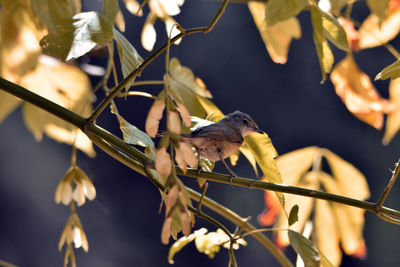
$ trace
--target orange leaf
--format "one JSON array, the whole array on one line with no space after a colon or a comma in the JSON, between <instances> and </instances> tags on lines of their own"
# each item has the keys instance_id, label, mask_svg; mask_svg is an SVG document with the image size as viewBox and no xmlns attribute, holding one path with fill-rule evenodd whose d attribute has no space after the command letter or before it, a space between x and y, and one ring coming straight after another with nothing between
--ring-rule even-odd
<instances>
[{"instance_id":1,"label":"orange leaf","mask_svg":"<svg viewBox=\"0 0 400 267\"><path fill-rule=\"evenodd\" d=\"M258 220L261 225L263 225L268 226L273 224L276 218L281 211L282 207L279 200L274 192L268 191L266 189L265 194L265 205L266 209L263 212L263 213L258 216Z\"/></svg>"},{"instance_id":2,"label":"orange leaf","mask_svg":"<svg viewBox=\"0 0 400 267\"><path fill-rule=\"evenodd\" d=\"M389 91L390 99L396 106L396 107L395 111L389 114L386 121L386 127L384 136L382 142L383 144L387 145L398 131L400 128L400 79L395 79L390 81L389 87Z\"/></svg>"},{"instance_id":3,"label":"orange leaf","mask_svg":"<svg viewBox=\"0 0 400 267\"><path fill-rule=\"evenodd\" d=\"M385 20L381 24L378 17L374 14L369 15L364 21L361 26L359 30L360 36L359 48L362 49L370 48L382 45L388 42L394 38L400 31L400 12L399 5L400 5L398 0L392 0L390 3L389 13Z\"/></svg>"},{"instance_id":4,"label":"orange leaf","mask_svg":"<svg viewBox=\"0 0 400 267\"><path fill-rule=\"evenodd\" d=\"M347 38L349 45L352 50L357 51L359 50L359 45L360 35L358 31L354 28L354 23L350 20L343 17L339 17L338 20L346 33Z\"/></svg>"},{"instance_id":5,"label":"orange leaf","mask_svg":"<svg viewBox=\"0 0 400 267\"><path fill-rule=\"evenodd\" d=\"M381 129L383 125L383 114L393 111L394 107L388 100L382 98L376 90L367 74L360 71L351 54L349 54L335 66L331 74L331 80L335 87L336 92L351 113L361 120L369 124L377 129Z\"/></svg>"}]
</instances>

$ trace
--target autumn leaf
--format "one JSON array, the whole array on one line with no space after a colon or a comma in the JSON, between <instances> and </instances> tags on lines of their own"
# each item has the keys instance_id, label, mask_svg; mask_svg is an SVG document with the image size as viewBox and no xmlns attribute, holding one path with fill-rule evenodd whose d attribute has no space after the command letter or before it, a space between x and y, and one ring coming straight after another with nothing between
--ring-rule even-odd
<instances>
[{"instance_id":1,"label":"autumn leaf","mask_svg":"<svg viewBox=\"0 0 400 267\"><path fill-rule=\"evenodd\" d=\"M341 246L346 254L360 257L365 256L366 249L362 233L364 225L364 210L331 202L288 194L284 194L286 203L285 211L288 215L291 207L295 205L299 206L298 217L298 222L290 226L291 230L301 233L305 226L306 221L312 220L314 231L311 235L318 249L324 255L321 259L327 267L331 261L334 267L339 265L342 258ZM281 173L284 184L317 190L364 200L370 195L366 179L359 170L329 150L315 147L308 147L277 157L277 165ZM276 241L280 247L285 247L291 242L286 232L280 230L276 235ZM287 216L282 211L274 227L285 228L289 227ZM327 159L331 174L323 171L322 159ZM268 210L262 213L263 217L258 220L269 217ZM275 213L274 207L270 207L272 213ZM268 207L270 201L266 199Z\"/></svg>"},{"instance_id":2,"label":"autumn leaf","mask_svg":"<svg viewBox=\"0 0 400 267\"><path fill-rule=\"evenodd\" d=\"M360 38L359 45L359 49L365 49L383 45L385 44L397 36L400 31L400 11L399 6L395 4L396 1L392 0L390 3L391 7L386 18L382 22L376 14L370 14L363 22L359 30ZM381 2L387 2L385 0Z\"/></svg>"},{"instance_id":3,"label":"autumn leaf","mask_svg":"<svg viewBox=\"0 0 400 267\"><path fill-rule=\"evenodd\" d=\"M118 52L121 64L122 74L123 72L123 77L125 78L140 65L143 61L142 57L139 55L137 51L133 46L117 29L113 28L113 33L114 39L116 42L118 48ZM133 85L133 80L128 83L128 85L126 86L126 90L127 89Z\"/></svg>"},{"instance_id":4,"label":"autumn leaf","mask_svg":"<svg viewBox=\"0 0 400 267\"><path fill-rule=\"evenodd\" d=\"M330 78L335 87L336 92L351 113L361 120L369 124L377 129L381 129L383 125L383 117L384 113L389 113L393 111L394 107L388 100L382 98L376 90L369 77L364 73L359 70L351 54L348 54L344 59L337 64L333 70Z\"/></svg>"},{"instance_id":5,"label":"autumn leaf","mask_svg":"<svg viewBox=\"0 0 400 267\"><path fill-rule=\"evenodd\" d=\"M338 20L342 26L345 32L346 32L347 40L351 49L358 52L359 48L360 35L359 33L354 27L354 23L349 19L343 17L339 17Z\"/></svg>"},{"instance_id":6,"label":"autumn leaf","mask_svg":"<svg viewBox=\"0 0 400 267\"><path fill-rule=\"evenodd\" d=\"M392 79L389 85L389 97L390 101L396 105L396 109L392 113L388 114L386 122L386 126L385 133L383 138L382 143L386 145L391 141L400 128L400 79Z\"/></svg>"},{"instance_id":7,"label":"autumn leaf","mask_svg":"<svg viewBox=\"0 0 400 267\"><path fill-rule=\"evenodd\" d=\"M366 0L367 4L372 14L373 14L379 18L379 22L381 22L386 18L389 7L389 1L391 0Z\"/></svg>"},{"instance_id":8,"label":"autumn leaf","mask_svg":"<svg viewBox=\"0 0 400 267\"><path fill-rule=\"evenodd\" d=\"M278 22L272 26L268 26L266 19L265 13L266 3L252 1L247 4L253 17L255 23L264 42L268 52L271 58L275 63L284 64L287 62L287 57L290 44L293 38L298 40L301 36L301 28L297 18L293 17L283 21Z\"/></svg>"},{"instance_id":9,"label":"autumn leaf","mask_svg":"<svg viewBox=\"0 0 400 267\"><path fill-rule=\"evenodd\" d=\"M81 12L81 4L79 1L71 0L62 1L44 0L33 0L29 2L31 2L33 11L38 18L41 24L48 28L50 32L56 32L59 25L65 20L70 19L77 13Z\"/></svg>"},{"instance_id":10,"label":"autumn leaf","mask_svg":"<svg viewBox=\"0 0 400 267\"><path fill-rule=\"evenodd\" d=\"M285 21L295 16L299 13L306 7L308 6L308 0L284 0L286 1L278 0L269 0L266 4L265 15L266 21L268 26L272 26L278 22Z\"/></svg>"},{"instance_id":11,"label":"autumn leaf","mask_svg":"<svg viewBox=\"0 0 400 267\"><path fill-rule=\"evenodd\" d=\"M94 100L94 96L91 90L90 82L86 74L74 66L65 64L47 56L42 56L41 62L34 71L24 76L21 81L21 85L34 92L66 108L83 116L89 116L92 111L92 103ZM36 140L40 141L44 133L59 142L63 142L69 144L73 144L75 138L77 147L93 158L95 155L92 143L86 135L75 127L51 114L29 103L25 103L22 110L25 123L28 128L33 134Z\"/></svg>"},{"instance_id":12,"label":"autumn leaf","mask_svg":"<svg viewBox=\"0 0 400 267\"><path fill-rule=\"evenodd\" d=\"M326 74L331 71L334 60L333 54L327 41L325 37L323 25L323 21L320 10L314 6L310 6L311 15L311 19L313 27L313 38L317 53L320 65L322 77L321 83L326 80Z\"/></svg>"}]
</instances>

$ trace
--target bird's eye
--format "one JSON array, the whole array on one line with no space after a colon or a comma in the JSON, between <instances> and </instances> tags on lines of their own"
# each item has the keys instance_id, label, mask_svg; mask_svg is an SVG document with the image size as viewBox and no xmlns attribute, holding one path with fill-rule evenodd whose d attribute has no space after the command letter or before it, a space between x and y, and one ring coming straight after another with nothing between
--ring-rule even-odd
<instances>
[{"instance_id":1,"label":"bird's eye","mask_svg":"<svg viewBox=\"0 0 400 267\"><path fill-rule=\"evenodd\" d=\"M243 124L248 125L248 120L244 119L242 120Z\"/></svg>"}]
</instances>

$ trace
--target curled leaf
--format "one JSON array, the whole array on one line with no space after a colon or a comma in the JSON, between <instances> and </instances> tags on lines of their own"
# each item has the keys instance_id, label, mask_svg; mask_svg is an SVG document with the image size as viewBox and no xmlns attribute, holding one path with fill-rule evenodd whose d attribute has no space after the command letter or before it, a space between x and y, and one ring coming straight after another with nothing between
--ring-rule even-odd
<instances>
[{"instance_id":1,"label":"curled leaf","mask_svg":"<svg viewBox=\"0 0 400 267\"><path fill-rule=\"evenodd\" d=\"M342 99L348 110L361 120L369 124L377 129L381 129L383 125L383 114L393 111L394 106L388 101L380 96L376 90L369 77L364 73L359 70L351 54L348 54L345 59L344 59L337 64L331 74L331 80L335 87L337 95Z\"/></svg>"}]
</instances>

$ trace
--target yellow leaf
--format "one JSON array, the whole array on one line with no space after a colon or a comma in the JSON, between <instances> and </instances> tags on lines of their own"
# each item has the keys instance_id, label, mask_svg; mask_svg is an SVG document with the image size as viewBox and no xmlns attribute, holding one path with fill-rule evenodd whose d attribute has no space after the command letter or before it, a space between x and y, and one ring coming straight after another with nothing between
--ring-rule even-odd
<instances>
[{"instance_id":1,"label":"yellow leaf","mask_svg":"<svg viewBox=\"0 0 400 267\"><path fill-rule=\"evenodd\" d=\"M326 79L326 74L330 72L334 61L333 55L328 43L325 38L324 34L323 21L320 9L314 6L310 6L311 14L311 19L314 31L313 32L313 38L316 48L321 70L322 78L321 82L324 82Z\"/></svg>"},{"instance_id":2,"label":"yellow leaf","mask_svg":"<svg viewBox=\"0 0 400 267\"><path fill-rule=\"evenodd\" d=\"M389 6L389 0L366 0L367 4L371 12L372 13L378 17L380 22L384 20L386 18Z\"/></svg>"},{"instance_id":3,"label":"yellow leaf","mask_svg":"<svg viewBox=\"0 0 400 267\"><path fill-rule=\"evenodd\" d=\"M389 88L389 92L390 98L389 96L390 101L396 105L396 110L395 108L394 112L388 114L386 122L386 126L385 133L383 138L382 143L386 145L389 143L400 128L400 79L395 79L390 81Z\"/></svg>"},{"instance_id":4,"label":"yellow leaf","mask_svg":"<svg viewBox=\"0 0 400 267\"><path fill-rule=\"evenodd\" d=\"M350 112L361 120L369 124L377 129L381 129L383 125L383 114L393 111L394 106L388 101L382 98L376 90L368 75L360 71L354 60L352 55L348 54L345 58L336 65L331 74L331 80L334 85L337 94L342 100Z\"/></svg>"},{"instance_id":5,"label":"yellow leaf","mask_svg":"<svg viewBox=\"0 0 400 267\"><path fill-rule=\"evenodd\" d=\"M301 30L300 25L296 17L292 17L287 20L283 21L277 23L272 26L268 26L266 21L265 14L265 3L253 1L248 3L248 6L253 17L255 23L264 42L268 52L272 60L276 63L285 64L287 60L288 51L292 38L299 39L301 36Z\"/></svg>"},{"instance_id":6,"label":"yellow leaf","mask_svg":"<svg viewBox=\"0 0 400 267\"><path fill-rule=\"evenodd\" d=\"M11 113L20 105L21 101L21 100L3 91L0 91L0 123Z\"/></svg>"},{"instance_id":7,"label":"yellow leaf","mask_svg":"<svg viewBox=\"0 0 400 267\"><path fill-rule=\"evenodd\" d=\"M318 152L318 147L307 147L300 149L296 150L278 157L276 161L277 166L282 176L283 184L294 185L298 183L302 175L308 170L309 170Z\"/></svg>"},{"instance_id":8,"label":"yellow leaf","mask_svg":"<svg viewBox=\"0 0 400 267\"><path fill-rule=\"evenodd\" d=\"M156 32L154 26L154 24L157 18L154 14L150 12L147 17L144 25L142 30L141 39L142 46L148 51L152 51L153 48L156 41Z\"/></svg>"},{"instance_id":9,"label":"yellow leaf","mask_svg":"<svg viewBox=\"0 0 400 267\"><path fill-rule=\"evenodd\" d=\"M278 22L287 20L301 12L304 8L308 6L308 0L284 0L286 1L278 0L269 0L266 5L266 19L267 23L271 26Z\"/></svg>"},{"instance_id":10,"label":"yellow leaf","mask_svg":"<svg viewBox=\"0 0 400 267\"><path fill-rule=\"evenodd\" d=\"M369 15L364 21L361 26L359 30L360 36L359 48L362 49L370 48L378 46L385 44L397 36L400 31L400 8L392 11L388 14L387 18L380 23L379 18L374 14Z\"/></svg>"},{"instance_id":11,"label":"yellow leaf","mask_svg":"<svg viewBox=\"0 0 400 267\"><path fill-rule=\"evenodd\" d=\"M370 193L368 185L366 180L363 174L356 168L353 165L339 157L339 156L330 151L326 151L324 154L327 160L333 176L334 176L337 181L338 187L341 195L359 199L364 200L370 197Z\"/></svg>"},{"instance_id":12,"label":"yellow leaf","mask_svg":"<svg viewBox=\"0 0 400 267\"><path fill-rule=\"evenodd\" d=\"M364 210L357 208L345 205L335 203L331 203L333 208L337 222L337 226L339 231L341 245L345 253L349 255L356 255L360 257L365 256L362 254L365 250L365 245L362 233L364 224ZM356 180L353 185L345 190L340 182L336 179L327 176L325 177L321 177L321 181L327 192L340 195L349 196L347 191L352 190L352 197L363 194L363 188L358 189L359 183L358 185ZM347 176L347 181L348 179L351 183L353 179L348 178L353 176ZM347 175L351 175L350 171Z\"/></svg>"},{"instance_id":13,"label":"yellow leaf","mask_svg":"<svg viewBox=\"0 0 400 267\"><path fill-rule=\"evenodd\" d=\"M45 56L41 56L41 62L34 71L27 74L21 81L21 85L34 92L52 101L85 117L90 115L92 111L92 103L94 100L94 96L90 89L90 83L86 74L74 66L65 64ZM43 133L57 141L72 144L76 138L76 146L91 157L95 157L95 153L91 141L80 131L77 132L75 127L51 114L28 103L25 103L23 109L24 120L27 126L32 132L37 140L41 140Z\"/></svg>"},{"instance_id":14,"label":"yellow leaf","mask_svg":"<svg viewBox=\"0 0 400 267\"><path fill-rule=\"evenodd\" d=\"M298 196L291 194L284 194L285 198L285 210L288 215L291 208L295 205L299 205L298 222L292 225L290 229L297 232L301 232L306 222L309 218L313 208L314 199L306 197ZM308 172L303 178L296 186L302 187L314 190L317 190L319 187L319 183L317 173L313 172ZM286 246L289 244L289 240L287 232L283 231L278 231L277 236L277 243L281 246ZM288 220L285 214L281 213L275 227L280 228L288 228Z\"/></svg>"},{"instance_id":15,"label":"yellow leaf","mask_svg":"<svg viewBox=\"0 0 400 267\"><path fill-rule=\"evenodd\" d=\"M334 266L339 266L342 258L342 253L339 244L340 240L338 231L337 218L336 218L330 203L324 200L316 200L315 207L315 217L314 221L315 227L315 238L316 244L319 250L323 252Z\"/></svg>"}]
</instances>

